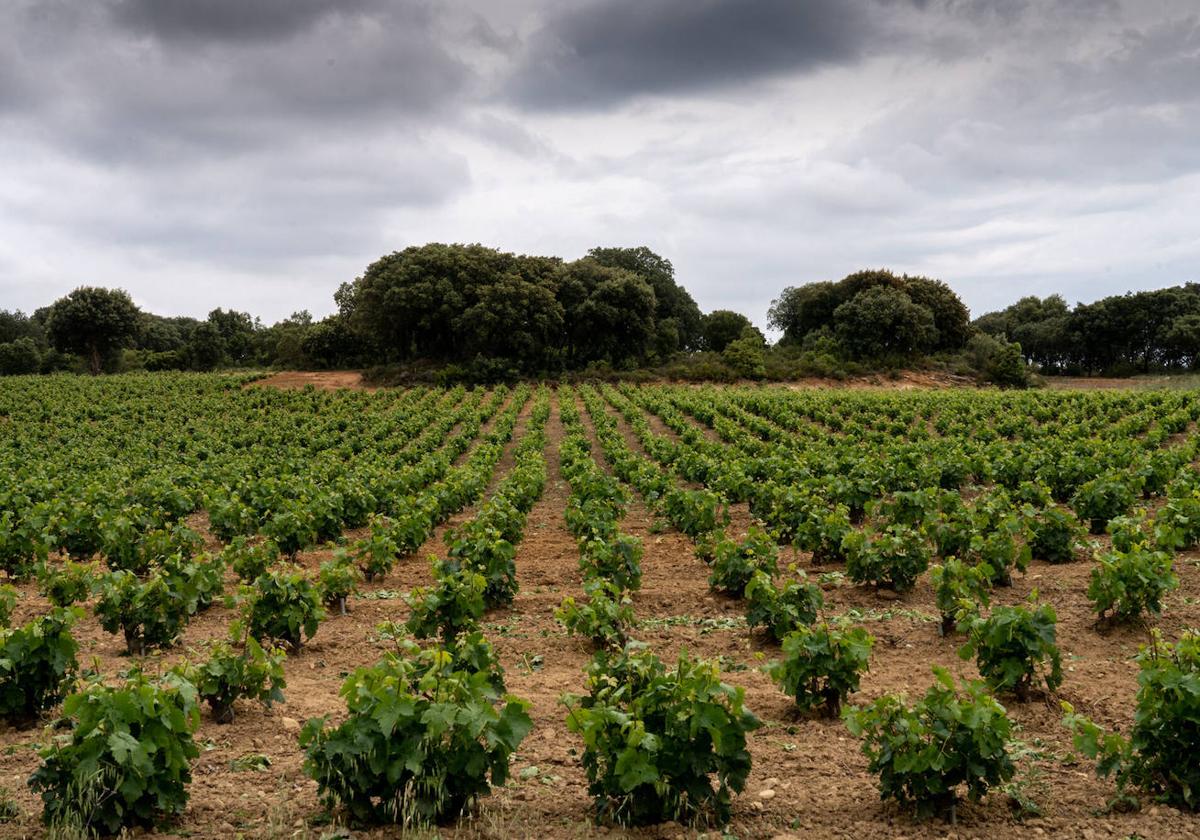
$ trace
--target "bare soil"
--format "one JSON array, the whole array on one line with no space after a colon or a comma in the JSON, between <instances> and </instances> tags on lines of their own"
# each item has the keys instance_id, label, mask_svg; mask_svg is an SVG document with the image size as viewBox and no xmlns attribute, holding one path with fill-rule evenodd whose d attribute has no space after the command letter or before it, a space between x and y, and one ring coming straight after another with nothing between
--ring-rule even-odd
<instances>
[{"instance_id":1,"label":"bare soil","mask_svg":"<svg viewBox=\"0 0 1200 840\"><path fill-rule=\"evenodd\" d=\"M1017 822L1002 791L959 809L958 824L922 823L881 802L858 743L838 720L803 718L760 669L779 650L744 627L742 603L709 592L706 566L693 556L691 541L657 522L642 503L632 502L621 527L644 540L643 584L633 601L642 626L633 634L668 662L680 653L720 659L725 680L746 689L748 705L765 724L749 738L755 768L727 831L741 838L946 838L1114 837L1179 838L1200 836L1200 818L1153 804L1132 814L1104 813L1112 785L1096 779L1088 761L1074 759L1058 702L1064 699L1105 726L1129 727L1138 668L1130 658L1147 638L1147 627L1097 630L1085 593L1091 563L1086 560L1059 566L1037 563L1008 590L997 590L996 603L1017 603L1035 589L1057 609L1066 680L1058 696L1022 704L1004 698L1021 744L1019 785L1041 806L1044 815ZM510 691L531 701L535 728L519 750L511 783L483 801L473 815L439 833L447 837L694 837L696 830L670 824L625 832L591 824L579 741L566 730L561 694L583 691L583 668L592 653L587 642L566 636L551 615L563 596L582 592L576 546L562 519L568 491L557 464L563 429L556 406L547 426L549 478L544 495L531 511L517 558L520 591L512 608L487 615L485 630L500 652ZM326 832L315 784L305 776L295 737L303 720L325 714L338 721L345 711L337 692L347 671L374 663L390 645L375 632L379 622L407 618L400 592L431 580L426 555L402 563L387 579L364 585L345 616L330 616L302 651L287 661L287 701L270 709L240 702L234 723L218 726L207 714L196 737L203 751L195 765L189 806L179 822L152 836L207 838L319 838ZM962 638L939 637L936 606L927 579L902 597L844 583L825 587L829 616L853 610L878 639L857 702L898 691L919 696L932 681L930 665L941 664L960 677L977 677L975 666L955 655ZM24 784L39 762L31 746L47 737L41 729L0 729L0 779L22 814L0 827L0 838L41 837L40 806ZM1200 623L1200 553L1186 553L1176 561L1182 587L1168 598L1164 615L1155 622L1169 638ZM142 661L149 672L159 672L224 634L236 611L218 605L190 622L180 646ZM119 637L104 633L90 613L77 627L82 661L112 675L133 665ZM27 621L47 608L33 585L24 585L14 621ZM269 757L267 770L235 772L230 762L253 753ZM781 563L795 561L811 575L838 570L784 550ZM314 570L329 552L317 550L302 553L300 564ZM353 832L353 837L398 837L401 831L393 828ZM422 554L443 550L429 543Z\"/></svg>"},{"instance_id":2,"label":"bare soil","mask_svg":"<svg viewBox=\"0 0 1200 840\"><path fill-rule=\"evenodd\" d=\"M362 374L356 371L283 371L253 382L251 386L272 387L287 390L295 390L310 386L320 390L333 390L344 389L374 391L376 388L364 384Z\"/></svg>"}]
</instances>

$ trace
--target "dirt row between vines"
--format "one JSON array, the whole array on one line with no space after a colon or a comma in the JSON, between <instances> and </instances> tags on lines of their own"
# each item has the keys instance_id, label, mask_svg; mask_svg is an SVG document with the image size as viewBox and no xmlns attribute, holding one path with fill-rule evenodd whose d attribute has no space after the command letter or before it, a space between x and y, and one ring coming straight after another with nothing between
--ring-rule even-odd
<instances>
[{"instance_id":1,"label":"dirt row between vines","mask_svg":"<svg viewBox=\"0 0 1200 840\"><path fill-rule=\"evenodd\" d=\"M1025 792L1040 802L1046 814L1022 824L1012 819L1003 793L961 808L957 826L918 822L881 803L857 743L840 722L802 718L759 668L779 651L745 630L742 603L709 592L706 566L693 556L691 541L657 522L645 505L635 499L621 525L645 543L643 587L632 599L642 626L633 634L668 662L685 649L691 655L719 659L726 682L746 688L747 704L765 724L749 737L754 766L747 791L738 799L729 832L741 838L788 836L819 838L1092 836L1189 837L1200 833L1200 821L1168 808L1150 807L1137 814L1099 814L1112 788L1094 778L1090 764L1065 762L1071 748L1055 698L1007 704L1024 749ZM547 425L548 484L530 513L516 559L520 591L512 608L490 613L483 628L500 653L511 692L530 701L535 727L519 750L510 784L484 800L468 820L438 832L446 837L577 837L602 835L665 839L697 833L674 824L627 831L592 826L578 740L566 730L561 694L581 692L590 645L565 635L551 614L564 596L582 592L575 542L562 519L569 491L557 464L564 431L556 404ZM430 581L427 554L445 552L437 536L385 580L364 586L347 616L331 616L287 667L287 701L268 710L242 702L235 723L220 727L206 716L196 737L204 750L195 765L189 807L180 821L161 836L319 838L324 832L315 784L304 775L296 735L304 719L324 715L339 721L345 713L338 691L346 672L375 662L391 643L376 638L376 624L408 616L400 593ZM1059 696L1107 725L1129 725L1137 668L1129 659L1145 636L1144 628L1097 633L1085 596L1089 563L1059 566L1037 563L996 601L1015 604L1035 588L1057 608L1066 679ZM896 690L919 696L931 682L930 665L942 664L961 677L976 677L975 667L954 655L959 639L940 639L928 579L901 599L846 584L826 589L828 615L859 609L878 641L857 702ZM41 730L0 731L0 780L23 811L19 820L0 827L0 837L39 837L38 804L24 784L38 760L28 746L42 738ZM1169 637L1200 622L1200 579L1196 555L1185 555L1177 563L1183 587L1171 596L1159 625ZM131 666L119 637L104 633L89 612L78 628L82 660L111 675ZM144 661L147 671L159 672L205 641L223 637L236 612L218 605L190 623L181 646ZM15 620L26 621L47 606L27 585ZM253 753L267 756L271 765L263 771L233 771L231 761ZM303 552L301 564L315 570L327 551ZM353 832L355 837L398 837L395 828ZM605 465L587 414L583 413L598 463ZM641 451L623 419L613 413L631 445ZM782 555L814 574L806 556ZM511 443L491 486L511 462ZM514 442L528 420L525 406Z\"/></svg>"}]
</instances>

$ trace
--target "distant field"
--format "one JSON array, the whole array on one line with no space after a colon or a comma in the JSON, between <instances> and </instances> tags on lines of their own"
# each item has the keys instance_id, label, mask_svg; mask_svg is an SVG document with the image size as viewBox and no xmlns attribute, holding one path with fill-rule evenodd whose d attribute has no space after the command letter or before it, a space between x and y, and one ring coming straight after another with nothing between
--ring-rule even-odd
<instances>
[{"instance_id":1,"label":"distant field","mask_svg":"<svg viewBox=\"0 0 1200 840\"><path fill-rule=\"evenodd\" d=\"M183 375L17 378L0 386L0 557L19 595L10 626L30 622L52 608L32 574L40 563L61 570L69 556L98 563L98 573L123 566L194 596L199 578L209 575L207 598L178 601L186 617L175 641L132 657L120 632L105 632L95 612L103 592L87 595L74 629L80 664L111 684L135 664L154 676L187 658L199 662L246 609L256 575L241 581L232 561L265 540L282 549L269 566L318 580L322 565L345 554L366 565L373 541L391 540L381 572L356 590L285 663L285 700L267 709L243 699L229 725L203 714L187 809L165 836L322 837L328 825L296 739L302 723L320 715L344 721L343 677L396 649L394 625L411 615L403 594L436 583L428 558L454 554L516 597L482 616L481 631L497 651L509 693L529 701L533 728L517 750L509 783L481 801L473 816L441 831L448 836L587 836L594 835L580 738L567 730L561 695L584 693L591 641L568 634L553 613L567 595L583 602L585 579L604 574L581 533L636 538L629 633L670 665L682 651L715 662L723 681L745 689L746 704L764 723L747 738L753 767L726 831L738 837L1029 836L1185 837L1200 834L1199 818L1161 805L1131 813L1103 812L1115 789L1074 753L1058 704L1063 699L1105 726L1129 729L1139 668L1131 658L1155 626L1170 640L1200 623L1200 531L1170 518L1200 495L1200 393L1143 387L1077 392L1078 379L1038 391L797 389L789 387L610 386L352 390L353 374L287 374L265 382L290 389L244 387L248 377ZM761 667L781 657L781 646L749 623L746 597L714 591L703 553L724 538L738 543L763 528L778 546L774 584L803 578L821 589L820 618L866 628L876 640L854 706L892 692L923 695L938 664L962 680L980 677L975 661L956 656L963 635L942 636L939 604L926 567L953 555L994 566L992 606L1022 604L1033 592L1055 608L1065 679L1054 695L998 696L1013 722L1017 775L1009 787L957 808L958 826L919 822L883 803L858 741L841 721L800 713ZM1103 524L1116 516L1122 532L1160 541L1171 524L1173 568L1181 583L1145 623L1099 627L1087 591L1096 553L1112 550ZM20 812L0 836L39 836L40 803L24 784L52 730L37 727L0 729L0 781ZM889 587L888 569L863 577L861 560L885 532L906 540L916 585ZM1034 533L1057 511L1073 523L1065 562L1050 563L1034 549ZM1099 513L1089 492L1100 480L1129 499ZM465 540L477 523L504 520L485 548ZM638 837L675 837L684 829L674 825L630 830ZM1031 799L1042 812L1018 821L1011 797Z\"/></svg>"}]
</instances>

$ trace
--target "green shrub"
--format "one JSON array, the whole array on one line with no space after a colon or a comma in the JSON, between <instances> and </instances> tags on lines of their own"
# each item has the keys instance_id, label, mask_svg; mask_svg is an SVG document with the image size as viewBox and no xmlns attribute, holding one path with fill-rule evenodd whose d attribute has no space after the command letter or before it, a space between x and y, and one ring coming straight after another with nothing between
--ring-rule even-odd
<instances>
[{"instance_id":1,"label":"green shrub","mask_svg":"<svg viewBox=\"0 0 1200 840\"><path fill-rule=\"evenodd\" d=\"M1032 556L1055 564L1070 562L1075 559L1075 549L1080 533L1080 529L1077 518L1069 512L1051 507L1036 512L1031 509L1027 510L1027 518L1030 524L1029 543Z\"/></svg>"},{"instance_id":2,"label":"green shrub","mask_svg":"<svg viewBox=\"0 0 1200 840\"><path fill-rule=\"evenodd\" d=\"M719 495L708 490L687 490L675 488L667 492L663 499L663 508L669 521L681 532L694 539L717 531L729 522L728 512L725 508Z\"/></svg>"},{"instance_id":3,"label":"green shrub","mask_svg":"<svg viewBox=\"0 0 1200 840\"><path fill-rule=\"evenodd\" d=\"M989 605L991 582L995 573L987 563L972 566L952 556L945 559L943 564L930 567L930 577L941 619L940 631L943 636L951 632L969 618L978 614L980 607Z\"/></svg>"},{"instance_id":4,"label":"green shrub","mask_svg":"<svg viewBox=\"0 0 1200 840\"><path fill-rule=\"evenodd\" d=\"M103 540L100 549L109 568L114 571L122 570L144 575L157 565L169 557L192 558L203 546L203 539L194 531L182 524L176 523L167 527L146 529L129 516L122 514L105 521L101 525Z\"/></svg>"},{"instance_id":5,"label":"green shrub","mask_svg":"<svg viewBox=\"0 0 1200 840\"><path fill-rule=\"evenodd\" d=\"M265 649L252 637L245 637L242 652L237 652L229 642L221 641L214 644L210 650L208 659L202 664L187 663L176 668L174 672L195 686L200 700L208 703L215 721L222 724L231 723L235 718L234 702L243 698L260 701L266 707L284 700L283 690L286 686L283 667L286 656L283 650L278 648Z\"/></svg>"},{"instance_id":6,"label":"green shrub","mask_svg":"<svg viewBox=\"0 0 1200 840\"><path fill-rule=\"evenodd\" d=\"M584 582L584 589L588 599L581 604L568 595L555 612L555 618L569 634L589 637L597 648L622 649L628 641L627 629L636 623L631 601L618 586L606 580L598 579Z\"/></svg>"},{"instance_id":7,"label":"green shrub","mask_svg":"<svg viewBox=\"0 0 1200 840\"><path fill-rule=\"evenodd\" d=\"M390 822L409 826L439 823L456 818L495 785L502 785L508 777L510 758L532 726L525 701L498 695L487 672L454 670L452 653L438 649L417 652L410 648L405 656L390 656L374 667L358 669L346 679L341 691L349 716L337 727L327 728L325 717L308 721L299 737L305 753L304 769L318 784L320 796L327 807L344 809L354 821L367 823Z\"/></svg>"},{"instance_id":8,"label":"green shrub","mask_svg":"<svg viewBox=\"0 0 1200 840\"><path fill-rule=\"evenodd\" d=\"M357 589L358 584L363 575L359 567L355 565L354 561L344 549L339 548L334 550L332 559L321 564L319 571L319 585L323 602L330 608L336 607L341 615L346 615L347 610L346 606L347 600Z\"/></svg>"},{"instance_id":9,"label":"green shrub","mask_svg":"<svg viewBox=\"0 0 1200 840\"><path fill-rule=\"evenodd\" d=\"M93 609L103 629L110 633L123 632L127 653L131 655L143 655L151 648L172 645L188 620L191 593L177 588L178 581L173 581L162 573L156 573L143 581L129 571L119 570L103 576L99 582L99 599Z\"/></svg>"},{"instance_id":10,"label":"green shrub","mask_svg":"<svg viewBox=\"0 0 1200 840\"><path fill-rule=\"evenodd\" d=\"M160 566L161 572L168 580L172 588L186 599L188 615L193 615L209 608L217 600L224 596L224 587L225 567L223 559L219 556L211 558L202 556L193 560L175 556L164 561Z\"/></svg>"},{"instance_id":11,"label":"green shrub","mask_svg":"<svg viewBox=\"0 0 1200 840\"><path fill-rule=\"evenodd\" d=\"M303 499L285 499L280 507L263 524L261 529L263 534L278 547L282 554L294 559L300 550L316 543L319 537L317 518L314 510Z\"/></svg>"},{"instance_id":12,"label":"green shrub","mask_svg":"<svg viewBox=\"0 0 1200 840\"><path fill-rule=\"evenodd\" d=\"M682 657L670 671L652 653L629 651L614 657L598 655L588 668L589 697L566 697L568 728L582 737L584 745L583 763L598 819L622 825L638 825L673 820L687 824L709 822L723 824L730 819L732 795L743 790L752 765L746 746L746 734L762 724L744 705L744 690L722 683L716 664Z\"/></svg>"},{"instance_id":13,"label":"green shrub","mask_svg":"<svg viewBox=\"0 0 1200 840\"><path fill-rule=\"evenodd\" d=\"M793 543L796 547L812 552L812 563L840 562L845 559L843 540L852 529L849 509L846 505L838 503L831 508L819 507L812 508L796 528Z\"/></svg>"},{"instance_id":14,"label":"green shrub","mask_svg":"<svg viewBox=\"0 0 1200 840\"><path fill-rule=\"evenodd\" d=\"M247 627L250 635L261 642L271 639L283 641L296 652L301 648L305 637L312 639L326 614L317 589L301 570L291 572L277 571L260 576L251 589L246 608Z\"/></svg>"},{"instance_id":15,"label":"green shrub","mask_svg":"<svg viewBox=\"0 0 1200 840\"><path fill-rule=\"evenodd\" d=\"M1087 595L1101 620L1110 619L1117 622L1129 622L1146 613L1158 615L1162 609L1162 600L1166 593L1179 587L1179 579L1174 573L1171 555L1164 551L1153 551L1141 546L1136 546L1127 552L1116 551L1098 556L1092 570Z\"/></svg>"},{"instance_id":16,"label":"green shrub","mask_svg":"<svg viewBox=\"0 0 1200 840\"><path fill-rule=\"evenodd\" d=\"M979 801L991 787L1009 781L1016 771L1008 750L1012 727L1003 707L989 694L983 682L968 682L963 690L957 690L952 676L944 668L933 668L937 680L922 699L910 707L896 695L886 695L867 706L847 710L843 716L852 735L864 738L862 750L869 763L869 771L878 774L881 799L895 799L902 807L914 807L919 816L944 815L953 820L960 787L965 785L969 799Z\"/></svg>"},{"instance_id":17,"label":"green shrub","mask_svg":"<svg viewBox=\"0 0 1200 840\"><path fill-rule=\"evenodd\" d=\"M385 517L372 517L369 536L355 543L354 548L356 558L367 582L371 582L378 578L384 578L394 567L402 553L400 546L395 538L393 521Z\"/></svg>"},{"instance_id":18,"label":"green shrub","mask_svg":"<svg viewBox=\"0 0 1200 840\"><path fill-rule=\"evenodd\" d=\"M745 538L741 542L726 538L716 541L709 581L710 588L740 597L756 571L761 571L773 576L778 573L777 555L778 548L773 538L765 530L751 525Z\"/></svg>"},{"instance_id":19,"label":"green shrub","mask_svg":"<svg viewBox=\"0 0 1200 840\"><path fill-rule=\"evenodd\" d=\"M251 543L246 536L237 536L227 545L221 556L226 563L244 583L251 584L270 569L280 559L280 549L275 542L268 540Z\"/></svg>"},{"instance_id":20,"label":"green shrub","mask_svg":"<svg viewBox=\"0 0 1200 840\"><path fill-rule=\"evenodd\" d=\"M1009 513L994 518L984 526L985 530L973 536L970 543L972 555L993 570L992 583L1001 586L1011 586L1013 569L1025 573L1031 558L1031 547L1023 540L1026 531L1019 516Z\"/></svg>"},{"instance_id":21,"label":"green shrub","mask_svg":"<svg viewBox=\"0 0 1200 840\"><path fill-rule=\"evenodd\" d=\"M875 640L863 627L839 628L826 623L809 627L800 627L782 639L783 659L769 666L768 673L784 692L793 697L798 708L807 711L821 706L828 717L836 717L848 695L859 688L861 674L868 670L870 653Z\"/></svg>"},{"instance_id":22,"label":"green shrub","mask_svg":"<svg viewBox=\"0 0 1200 840\"><path fill-rule=\"evenodd\" d=\"M1040 676L1048 692L1054 692L1063 681L1060 653L1056 641L1056 613L1051 605L1043 604L1034 608L1001 606L994 609L987 619L977 618L972 622L966 644L958 651L961 658L976 657L980 673L994 691L1013 691L1021 702L1029 700L1029 690Z\"/></svg>"},{"instance_id":23,"label":"green shrub","mask_svg":"<svg viewBox=\"0 0 1200 840\"><path fill-rule=\"evenodd\" d=\"M447 535L448 555L484 576L486 583L484 594L485 605L489 608L511 605L518 590L515 564L516 546L499 525L487 520L477 518ZM498 498L491 501L491 511L500 511Z\"/></svg>"},{"instance_id":24,"label":"green shrub","mask_svg":"<svg viewBox=\"0 0 1200 840\"><path fill-rule=\"evenodd\" d=\"M1150 541L1146 531L1147 523L1143 512L1138 511L1133 515L1115 517L1108 522L1106 530L1110 537L1112 548L1117 551L1126 552L1132 551L1136 547L1147 547ZM1159 543L1156 547L1171 551L1175 550Z\"/></svg>"},{"instance_id":25,"label":"green shrub","mask_svg":"<svg viewBox=\"0 0 1200 840\"><path fill-rule=\"evenodd\" d=\"M925 537L918 531L904 525L891 525L883 532L874 535L868 539L861 531L851 531L846 538L847 553L848 557L846 571L851 580L860 583L871 583L878 587L886 587L902 592L910 590L920 575L928 568L930 553Z\"/></svg>"},{"instance_id":26,"label":"green shrub","mask_svg":"<svg viewBox=\"0 0 1200 840\"><path fill-rule=\"evenodd\" d=\"M42 711L57 704L72 682L78 669L77 654L78 646L70 631L82 612L73 608L53 608L47 614L20 627L0 630L0 718L16 725L24 725L33 721Z\"/></svg>"},{"instance_id":27,"label":"green shrub","mask_svg":"<svg viewBox=\"0 0 1200 840\"><path fill-rule=\"evenodd\" d=\"M1150 524L1156 546L1161 549L1174 551L1194 549L1200 542L1200 491L1192 491L1186 495L1175 497L1169 497L1165 505L1156 512ZM1115 541L1113 547L1119 550L1129 550L1128 547L1118 546Z\"/></svg>"},{"instance_id":28,"label":"green shrub","mask_svg":"<svg viewBox=\"0 0 1200 840\"><path fill-rule=\"evenodd\" d=\"M96 586L99 575L98 567L94 564L82 564L68 560L58 569L46 564L39 572L39 591L55 606L67 607L79 602L86 601L92 594Z\"/></svg>"},{"instance_id":29,"label":"green shrub","mask_svg":"<svg viewBox=\"0 0 1200 840\"><path fill-rule=\"evenodd\" d=\"M191 763L200 753L192 737L200 721L194 686L183 681L152 684L137 672L124 685L117 687L96 683L65 699L59 733L39 754L43 762L28 780L32 790L42 796L44 823L78 826L84 831L115 834L124 827L152 826L184 812L188 799L187 785L191 780Z\"/></svg>"},{"instance_id":30,"label":"green shrub","mask_svg":"<svg viewBox=\"0 0 1200 840\"><path fill-rule=\"evenodd\" d=\"M8 584L5 584L0 587L0 627L8 627L18 599L18 592L14 587Z\"/></svg>"},{"instance_id":31,"label":"green shrub","mask_svg":"<svg viewBox=\"0 0 1200 840\"><path fill-rule=\"evenodd\" d=\"M762 626L774 640L781 641L786 635L799 627L806 626L813 622L824 605L824 598L819 586L807 582L803 572L798 572L798 579L785 582L782 587L776 587L770 575L763 571L755 571L743 593L747 602L746 613L747 624L752 629Z\"/></svg>"},{"instance_id":32,"label":"green shrub","mask_svg":"<svg viewBox=\"0 0 1200 840\"><path fill-rule=\"evenodd\" d=\"M601 539L588 538L580 542L580 567L586 579L597 579L609 581L623 591L635 591L640 588L642 573L640 562L644 550L639 538L626 534L617 534L612 537Z\"/></svg>"},{"instance_id":33,"label":"green shrub","mask_svg":"<svg viewBox=\"0 0 1200 840\"><path fill-rule=\"evenodd\" d=\"M1107 524L1111 519L1128 513L1134 502L1136 495L1135 488L1127 481L1118 476L1108 475L1098 477L1087 482L1080 487L1070 503L1081 519L1090 520L1090 532L1094 535L1103 534Z\"/></svg>"},{"instance_id":34,"label":"green shrub","mask_svg":"<svg viewBox=\"0 0 1200 840\"><path fill-rule=\"evenodd\" d=\"M416 588L404 597L411 611L406 627L416 638L428 638L439 635L448 646L460 633L474 630L485 609L483 594L487 583L481 574L459 567L453 562L440 563L434 561L433 566L436 585Z\"/></svg>"},{"instance_id":35,"label":"green shrub","mask_svg":"<svg viewBox=\"0 0 1200 840\"><path fill-rule=\"evenodd\" d=\"M1070 705L1065 703L1066 723L1074 732L1075 749L1098 761L1097 772L1101 777L1115 775L1120 795L1128 799L1128 787L1138 788L1159 801L1190 811L1200 810L1200 766L1195 759L1200 750L1200 633L1186 630L1175 645L1163 642L1156 629L1150 645L1143 646L1137 658L1140 668L1133 726L1128 739L1112 733L1106 733L1088 719L1075 714Z\"/></svg>"}]
</instances>

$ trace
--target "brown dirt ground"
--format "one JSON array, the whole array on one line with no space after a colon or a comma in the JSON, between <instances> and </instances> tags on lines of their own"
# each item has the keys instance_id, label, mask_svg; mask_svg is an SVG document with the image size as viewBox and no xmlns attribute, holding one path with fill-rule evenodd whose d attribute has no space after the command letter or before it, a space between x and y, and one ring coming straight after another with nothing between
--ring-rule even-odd
<instances>
[{"instance_id":1,"label":"brown dirt ground","mask_svg":"<svg viewBox=\"0 0 1200 840\"><path fill-rule=\"evenodd\" d=\"M1129 815L1102 812L1112 786L1096 779L1087 761L1074 762L1056 701L1065 699L1106 726L1129 726L1137 668L1130 658L1146 637L1145 627L1097 631L1085 596L1089 561L1058 566L1036 563L995 601L1014 604L1035 589L1057 609L1066 680L1057 699L1039 698L1027 704L1005 701L1027 755L1020 763L1025 791L1041 804L1045 815L1017 823L1000 792L960 809L958 824L920 823L881 802L857 743L839 721L803 718L759 669L779 649L745 630L741 603L709 592L706 566L693 556L691 541L669 529L663 531L643 504L633 502L621 527L644 541L643 584L633 603L643 626L634 634L667 661L681 652L720 659L726 680L746 688L748 704L765 724L749 738L754 767L747 791L735 802L735 818L728 831L739 838L863 838L1197 837L1200 819L1159 805ZM579 744L566 729L560 694L581 691L589 644L565 635L551 615L563 596L581 592L576 547L562 520L568 489L557 466L563 427L556 410L547 425L547 491L531 512L517 558L520 592L512 608L491 613L484 628L501 653L510 691L531 701L535 728L518 752L512 782L483 801L474 815L440 834L449 837L691 837L697 832L672 824L626 832L591 825ZM319 838L323 832L315 784L304 775L295 736L302 720L325 714L339 720L345 708L336 694L347 671L375 662L390 643L377 639L376 624L407 617L400 593L430 580L426 554L445 550L431 540L420 557L403 562L387 579L363 586L348 615L329 617L303 651L287 661L287 701L268 710L243 702L232 725L220 726L206 716L196 737L204 752L195 764L189 807L178 824L155 835L203 838ZM878 641L857 702L898 690L917 696L931 683L930 665L942 664L961 677L978 676L973 665L954 655L960 639L939 637L931 589L926 580L900 598L849 584L826 587L828 615L861 610ZM15 822L0 826L0 837L41 837L37 803L24 784L38 760L29 746L43 736L38 730L0 729L0 781L23 812ZM1187 553L1177 561L1182 588L1169 597L1164 615L1155 622L1169 638L1200 623L1200 553ZM180 646L144 660L150 672L161 671L206 641L222 637L235 611L218 605L190 622ZM82 661L112 675L131 665L119 637L104 633L90 613L78 626ZM24 585L15 621L26 621L47 607L33 586ZM259 752L272 760L266 771L233 772L230 761ZM835 567L812 567L808 557L787 551L782 558L816 574ZM328 550L303 552L300 564L314 571ZM399 837L398 829L375 829L354 837ZM522 780L519 772L532 766L537 774Z\"/></svg>"},{"instance_id":2,"label":"brown dirt ground","mask_svg":"<svg viewBox=\"0 0 1200 840\"><path fill-rule=\"evenodd\" d=\"M364 384L362 374L356 371L283 371L255 381L251 385L256 386L273 387L287 390L300 389L310 385L319 390L332 390L345 389L373 391L378 389Z\"/></svg>"}]
</instances>

